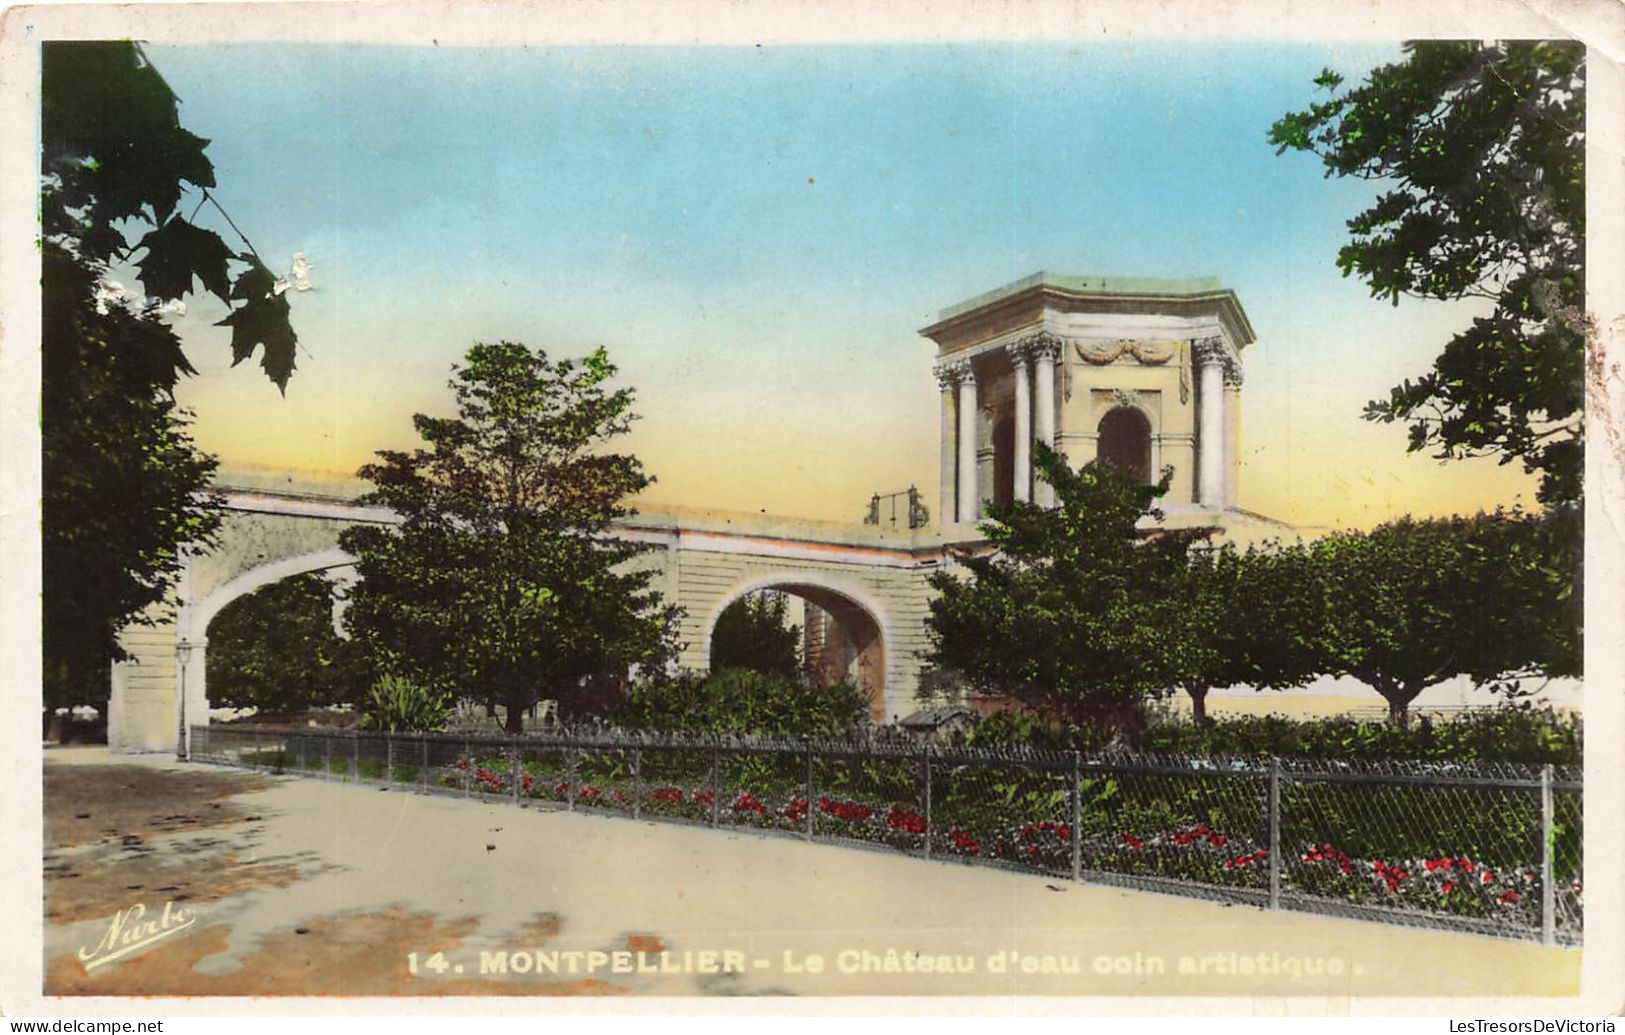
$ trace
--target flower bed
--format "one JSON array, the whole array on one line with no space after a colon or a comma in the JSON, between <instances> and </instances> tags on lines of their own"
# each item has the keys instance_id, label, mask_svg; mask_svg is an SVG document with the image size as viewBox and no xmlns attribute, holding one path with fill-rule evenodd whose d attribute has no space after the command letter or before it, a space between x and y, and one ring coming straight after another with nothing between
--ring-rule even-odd
<instances>
[{"instance_id":1,"label":"flower bed","mask_svg":"<svg viewBox=\"0 0 1625 1035\"><path fill-rule=\"evenodd\" d=\"M1104 810L1084 810L1084 828L1050 818L1025 820L1005 818L1022 806L1000 808L997 802L977 801L971 809L946 800L930 823L923 809L909 803L827 793L810 800L782 773L764 769L761 783L732 779L715 804L716 821L723 825L802 832L810 825L816 837L871 842L914 853L923 850L928 836L936 856L1010 864L1043 873L1070 874L1075 854L1083 871L1152 877L1205 886L1262 889L1269 884L1269 854L1256 834L1224 830L1208 822L1181 822L1165 801L1154 811L1138 805L1120 810L1133 829L1118 829ZM1307 842L1285 850L1280 882L1283 892L1328 902L1475 918L1500 926L1538 929L1542 921L1539 865L1494 864L1463 854L1361 856L1329 842ZM633 788L625 768L606 758L596 766L583 766L574 787L555 767L528 760L519 774L521 797L559 802L572 799L583 808L631 811ZM673 781L643 785L641 814L709 823L713 815L711 787ZM459 759L441 783L495 795L512 794L513 765L507 757ZM1582 887L1578 880L1564 878L1556 889L1564 915L1578 919ZM671 767L667 774L704 779L704 774ZM1379 832L1364 830L1361 844L1369 845ZM1215 824L1228 815L1215 811ZM1054 816L1053 801L1044 806Z\"/></svg>"}]
</instances>

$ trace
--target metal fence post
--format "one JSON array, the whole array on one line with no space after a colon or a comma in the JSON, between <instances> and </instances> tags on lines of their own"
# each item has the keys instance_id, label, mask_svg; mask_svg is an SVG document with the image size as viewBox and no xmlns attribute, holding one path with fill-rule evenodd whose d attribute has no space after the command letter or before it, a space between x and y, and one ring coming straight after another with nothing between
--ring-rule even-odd
<instances>
[{"instance_id":1,"label":"metal fence post","mask_svg":"<svg viewBox=\"0 0 1625 1035\"><path fill-rule=\"evenodd\" d=\"M419 731L418 737L420 744L420 765L418 774L420 789L426 792L428 787L429 753L427 735Z\"/></svg>"},{"instance_id":2,"label":"metal fence post","mask_svg":"<svg viewBox=\"0 0 1625 1035\"><path fill-rule=\"evenodd\" d=\"M806 813L804 818L805 830L805 840L812 841L814 834L814 821L815 811L813 802L814 788L814 752L812 743L809 739L806 750L805 771L805 791Z\"/></svg>"},{"instance_id":3,"label":"metal fence post","mask_svg":"<svg viewBox=\"0 0 1625 1035\"><path fill-rule=\"evenodd\" d=\"M385 784L392 787L395 781L394 737L390 731L385 731L386 756L385 765Z\"/></svg>"},{"instance_id":4,"label":"metal fence post","mask_svg":"<svg viewBox=\"0 0 1625 1035\"><path fill-rule=\"evenodd\" d=\"M1082 882L1081 823L1081 760L1080 753L1074 749L1071 753L1072 768L1069 797L1071 801L1070 835L1069 839L1071 852L1071 879L1075 882Z\"/></svg>"},{"instance_id":5,"label":"metal fence post","mask_svg":"<svg viewBox=\"0 0 1625 1035\"><path fill-rule=\"evenodd\" d=\"M1269 771L1267 800L1269 845L1268 850L1269 875L1268 898L1268 909L1280 909L1280 883L1282 864L1280 837L1281 787L1281 766L1279 758L1272 758Z\"/></svg>"},{"instance_id":6,"label":"metal fence post","mask_svg":"<svg viewBox=\"0 0 1625 1035\"><path fill-rule=\"evenodd\" d=\"M566 772L566 797L567 811L574 811L577 790L578 756L578 749L572 745L567 751Z\"/></svg>"},{"instance_id":7,"label":"metal fence post","mask_svg":"<svg viewBox=\"0 0 1625 1035\"><path fill-rule=\"evenodd\" d=\"M923 845L923 856L930 859L933 839L933 783L932 746L928 743L923 749L923 782L925 827Z\"/></svg>"},{"instance_id":8,"label":"metal fence post","mask_svg":"<svg viewBox=\"0 0 1625 1035\"><path fill-rule=\"evenodd\" d=\"M1541 928L1543 944L1550 946L1556 944L1555 890L1553 878L1554 820L1553 766L1548 763L1542 766L1540 782L1541 834Z\"/></svg>"},{"instance_id":9,"label":"metal fence post","mask_svg":"<svg viewBox=\"0 0 1625 1035\"><path fill-rule=\"evenodd\" d=\"M641 748L632 748L630 754L630 766L632 782L631 816L635 819L639 818L641 811L642 785L641 772Z\"/></svg>"},{"instance_id":10,"label":"metal fence post","mask_svg":"<svg viewBox=\"0 0 1625 1035\"><path fill-rule=\"evenodd\" d=\"M470 741L465 738L463 745L464 750L460 759L463 764L461 768L462 778L462 788L464 796L467 797L471 795L471 780L474 763Z\"/></svg>"},{"instance_id":11,"label":"metal fence post","mask_svg":"<svg viewBox=\"0 0 1625 1035\"><path fill-rule=\"evenodd\" d=\"M708 776L708 787L711 797L709 813L710 826L715 827L719 826L720 778L720 761L718 749L712 745L709 754L710 762Z\"/></svg>"},{"instance_id":12,"label":"metal fence post","mask_svg":"<svg viewBox=\"0 0 1625 1035\"><path fill-rule=\"evenodd\" d=\"M332 779L333 774L331 765L332 743L332 735L324 733L322 737L323 745L323 771L324 779Z\"/></svg>"},{"instance_id":13,"label":"metal fence post","mask_svg":"<svg viewBox=\"0 0 1625 1035\"><path fill-rule=\"evenodd\" d=\"M520 752L516 743L511 750L510 761L511 791L513 800L516 805L520 803L522 778L521 780L522 769L520 761Z\"/></svg>"},{"instance_id":14,"label":"metal fence post","mask_svg":"<svg viewBox=\"0 0 1625 1035\"><path fill-rule=\"evenodd\" d=\"M351 782L359 782L360 777L359 766L359 736L352 734L351 741L352 746L351 757L349 763L349 774Z\"/></svg>"},{"instance_id":15,"label":"metal fence post","mask_svg":"<svg viewBox=\"0 0 1625 1035\"><path fill-rule=\"evenodd\" d=\"M294 737L294 743L298 746L294 756L299 773L302 776L306 775L307 769L305 759L305 739L302 734Z\"/></svg>"}]
</instances>

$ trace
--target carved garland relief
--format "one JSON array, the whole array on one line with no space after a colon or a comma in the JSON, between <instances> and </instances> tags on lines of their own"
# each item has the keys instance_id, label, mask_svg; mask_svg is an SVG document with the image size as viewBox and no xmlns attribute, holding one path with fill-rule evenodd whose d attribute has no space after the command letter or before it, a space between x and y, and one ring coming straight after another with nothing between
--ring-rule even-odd
<instances>
[{"instance_id":1,"label":"carved garland relief","mask_svg":"<svg viewBox=\"0 0 1625 1035\"><path fill-rule=\"evenodd\" d=\"M1076 355L1085 362L1098 366L1113 363L1126 355L1143 364L1157 366L1166 364L1177 357L1179 374L1179 392L1181 404L1188 404L1191 390L1190 358L1187 343L1182 341L1160 341L1122 339L1113 341L1074 341ZM1070 398L1070 375L1067 384L1067 394Z\"/></svg>"}]
</instances>

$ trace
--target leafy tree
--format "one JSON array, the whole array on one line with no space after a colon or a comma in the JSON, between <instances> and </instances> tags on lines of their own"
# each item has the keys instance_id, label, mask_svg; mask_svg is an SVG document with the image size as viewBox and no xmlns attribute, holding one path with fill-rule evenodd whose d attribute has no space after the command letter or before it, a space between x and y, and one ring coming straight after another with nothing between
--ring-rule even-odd
<instances>
[{"instance_id":1,"label":"leafy tree","mask_svg":"<svg viewBox=\"0 0 1625 1035\"><path fill-rule=\"evenodd\" d=\"M731 603L720 614L713 630L710 664L713 671L736 668L781 675L793 680L799 677L801 670L800 645L800 627L787 624L787 597L784 593L765 592L750 594Z\"/></svg>"},{"instance_id":2,"label":"leafy tree","mask_svg":"<svg viewBox=\"0 0 1625 1035\"><path fill-rule=\"evenodd\" d=\"M1276 545L1268 549L1253 547L1241 552L1228 544L1193 551L1176 589L1179 604L1174 616L1180 630L1169 646L1180 685L1191 698L1194 720L1207 723L1206 700L1210 688L1245 684L1259 690L1299 686L1317 674L1321 663L1319 629L1320 603L1303 548Z\"/></svg>"},{"instance_id":3,"label":"leafy tree","mask_svg":"<svg viewBox=\"0 0 1625 1035\"><path fill-rule=\"evenodd\" d=\"M629 429L633 392L606 387L616 371L602 348L579 360L555 361L518 343L474 344L450 381L459 414L454 419L415 415L414 425L427 446L410 452L384 451L359 474L377 486L364 501L394 509L402 524L349 529L340 536L343 547L358 557L359 583L351 589L346 625L380 670L505 708L508 731L521 731L524 710L541 698L564 700L593 672L661 659L670 653L675 613L650 586L653 572L631 563L643 548L607 537L609 523L630 513L622 501L651 483L635 457L605 451L603 446Z\"/></svg>"},{"instance_id":4,"label":"leafy tree","mask_svg":"<svg viewBox=\"0 0 1625 1035\"><path fill-rule=\"evenodd\" d=\"M282 390L293 372L297 340L289 321L289 303L270 270L243 237L245 252L236 252L215 232L194 221L205 202L231 223L209 190L215 186L213 166L204 153L208 142L179 125L177 97L137 45L129 42L49 42L42 47L41 126L43 144L41 214L44 235L102 274L113 263L132 263L148 296L162 303L191 294L195 280L233 310L219 325L230 327L234 363L261 351L262 370ZM199 199L189 215L181 214L180 204L194 195ZM174 358L176 371L191 373L183 358Z\"/></svg>"},{"instance_id":5,"label":"leafy tree","mask_svg":"<svg viewBox=\"0 0 1625 1035\"><path fill-rule=\"evenodd\" d=\"M1419 41L1405 45L1406 60L1375 69L1360 86L1345 89L1342 77L1327 69L1315 81L1330 97L1276 121L1268 137L1279 153L1289 149L1318 154L1328 175L1351 176L1380 183L1382 192L1371 207L1348 222L1352 240L1337 255L1342 272L1362 277L1376 298L1486 299L1495 307L1447 343L1429 373L1393 388L1387 399L1368 404L1367 419L1409 422L1411 451L1433 448L1441 458L1496 454L1540 473L1543 501L1576 500L1581 492L1584 326L1584 46L1572 41Z\"/></svg>"},{"instance_id":6,"label":"leafy tree","mask_svg":"<svg viewBox=\"0 0 1625 1035\"><path fill-rule=\"evenodd\" d=\"M1579 672L1578 602L1572 590L1572 529L1558 518L1499 512L1470 518L1398 519L1366 532L1335 533L1313 544L1310 555L1325 598L1322 627L1325 672L1354 677L1375 689L1388 701L1392 723L1405 726L1408 706L1425 688L1464 674L1481 684L1539 674L1567 675Z\"/></svg>"},{"instance_id":7,"label":"leafy tree","mask_svg":"<svg viewBox=\"0 0 1625 1035\"><path fill-rule=\"evenodd\" d=\"M937 593L927 618L931 663L961 671L978 692L1017 700L1043 715L1071 722L1105 724L1133 737L1143 724L1143 699L1176 685L1182 674L1176 649L1180 631L1178 587L1191 543L1207 534L1205 530L1138 529L1143 517L1161 518L1152 503L1168 490L1169 472L1155 485L1144 485L1110 465L1091 463L1074 473L1060 456L1040 443L1036 448L1038 470L1054 486L1058 505L1054 510L1020 502L995 508L980 528L995 552L960 556L969 578L941 571L930 578Z\"/></svg>"},{"instance_id":8,"label":"leafy tree","mask_svg":"<svg viewBox=\"0 0 1625 1035\"><path fill-rule=\"evenodd\" d=\"M263 344L263 368L282 387L293 368L294 336L272 278L256 256L233 253L218 236L177 211L187 191L212 203L213 170L204 152L207 143L179 126L176 97L136 45L126 42L52 42L42 45L41 119L42 391L42 504L44 697L48 704L106 704L109 662L124 658L116 633L126 625L150 622L143 612L174 589L180 544L206 548L219 521L219 499L206 490L216 462L195 448L173 394L178 378L195 373L162 314L192 291L194 279L232 306L233 352L239 361ZM148 299L129 307L110 284L115 265L132 264Z\"/></svg>"},{"instance_id":9,"label":"leafy tree","mask_svg":"<svg viewBox=\"0 0 1625 1035\"><path fill-rule=\"evenodd\" d=\"M187 433L187 417L173 397L177 365L184 365L177 337L162 321L115 306L96 307L93 270L50 241L42 254L42 618L45 702L49 707L90 704L105 712L110 661L124 657L116 639L122 626L152 622L144 611L175 587L180 543L207 544L220 521L221 500L206 491L216 463L197 449Z\"/></svg>"},{"instance_id":10,"label":"leafy tree","mask_svg":"<svg viewBox=\"0 0 1625 1035\"><path fill-rule=\"evenodd\" d=\"M371 678L357 645L338 636L332 621L333 592L331 584L319 574L308 573L285 578L229 603L210 623L207 679L211 701L225 707L258 709L263 712L283 713L342 703L359 703Z\"/></svg>"}]
</instances>

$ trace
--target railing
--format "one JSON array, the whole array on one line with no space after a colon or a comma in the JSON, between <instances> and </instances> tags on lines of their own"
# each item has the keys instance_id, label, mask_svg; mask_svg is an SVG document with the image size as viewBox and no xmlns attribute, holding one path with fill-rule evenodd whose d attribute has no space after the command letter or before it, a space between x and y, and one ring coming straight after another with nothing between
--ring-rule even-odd
<instances>
[{"instance_id":1,"label":"railing","mask_svg":"<svg viewBox=\"0 0 1625 1035\"><path fill-rule=\"evenodd\" d=\"M899 507L902 506L901 527L913 529L924 527L930 522L929 512L921 500L920 494L916 487L910 485L908 489L886 494L875 493L871 498L863 523L867 525L888 525L895 530L900 527Z\"/></svg>"},{"instance_id":2,"label":"railing","mask_svg":"<svg viewBox=\"0 0 1625 1035\"><path fill-rule=\"evenodd\" d=\"M1078 753L1023 749L977 750L886 742L705 738L568 730L514 737L452 734L391 734L323 729L214 725L193 727L193 760L535 807L764 832L1103 883L1287 909L1575 945L1582 937L1581 779L1578 768L1485 763L1383 762Z\"/></svg>"}]
</instances>

